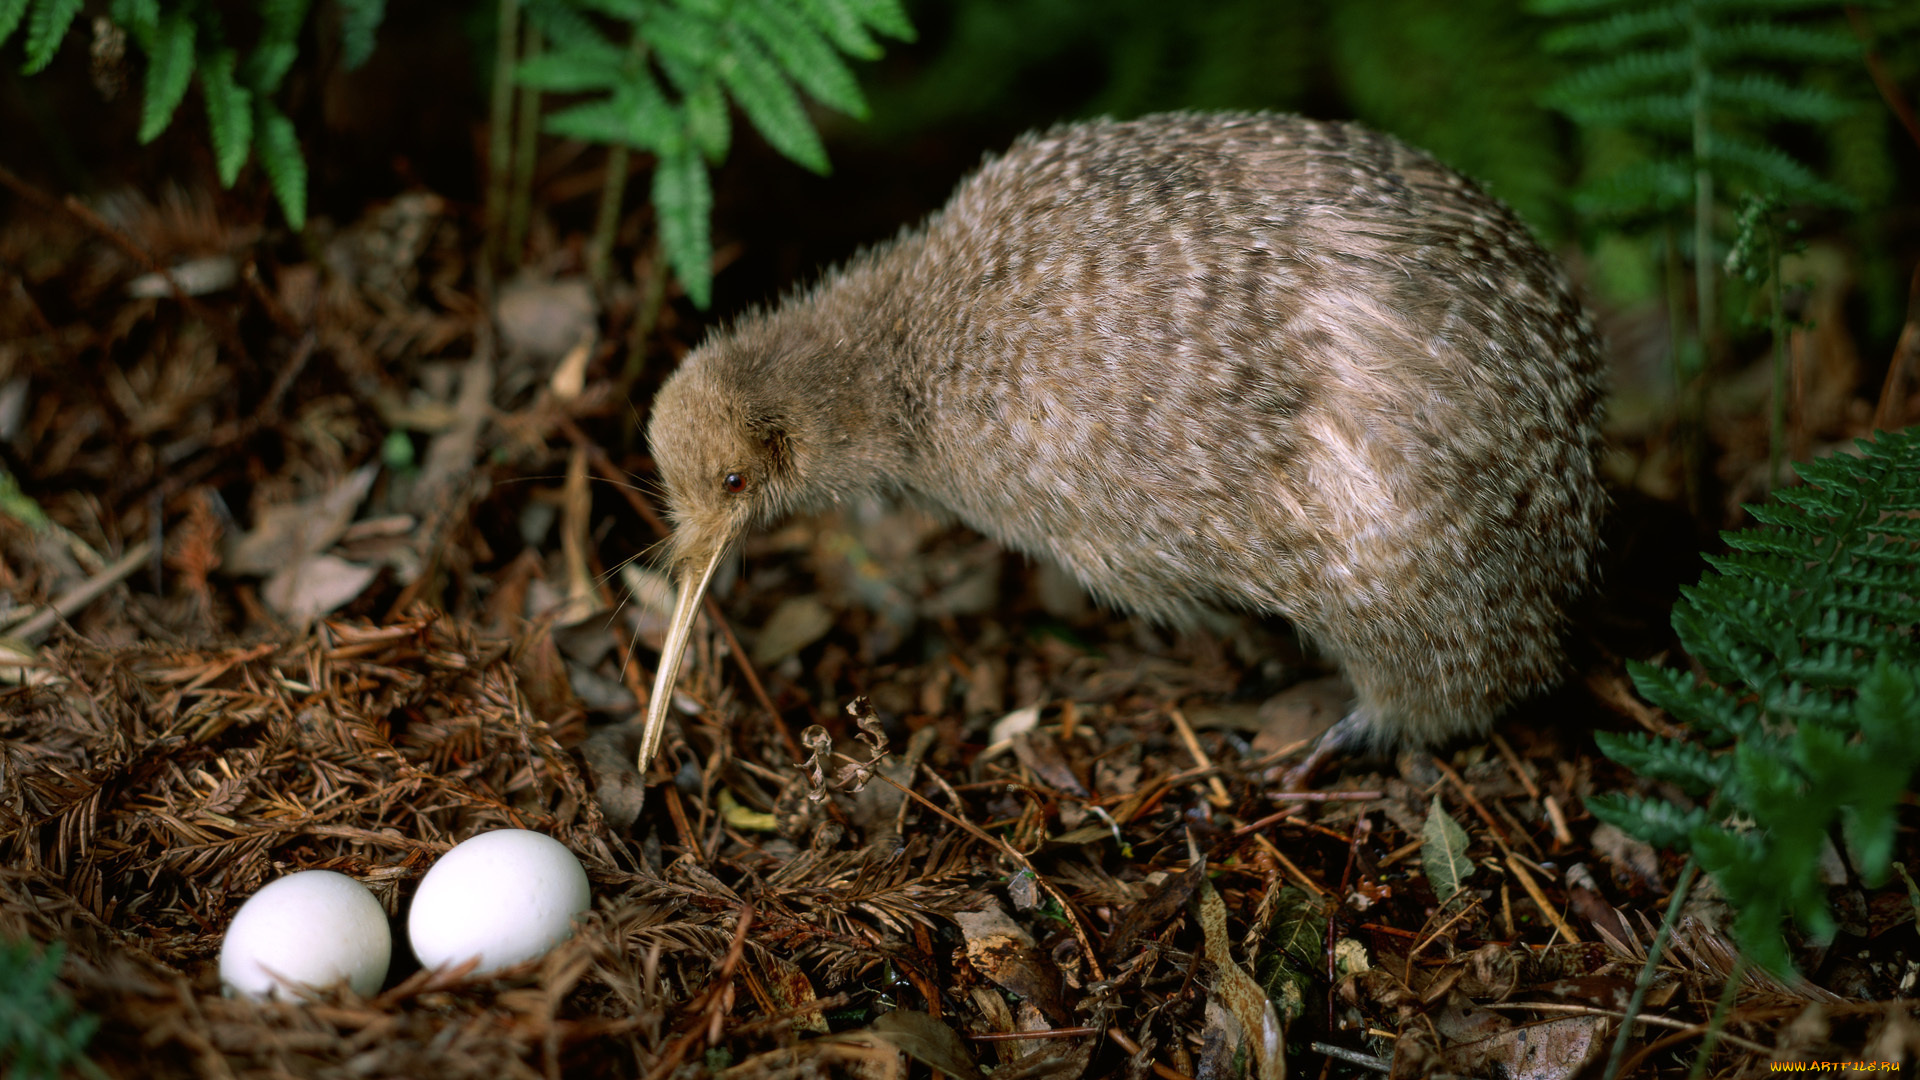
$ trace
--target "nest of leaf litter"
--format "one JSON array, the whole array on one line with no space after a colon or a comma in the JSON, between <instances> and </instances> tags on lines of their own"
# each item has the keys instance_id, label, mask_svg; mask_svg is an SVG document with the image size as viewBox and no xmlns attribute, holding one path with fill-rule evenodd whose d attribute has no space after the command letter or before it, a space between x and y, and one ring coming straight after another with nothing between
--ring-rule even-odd
<instances>
[{"instance_id":1,"label":"nest of leaf litter","mask_svg":"<svg viewBox=\"0 0 1920 1080\"><path fill-rule=\"evenodd\" d=\"M1225 764L1169 771L1157 755L1112 751L1159 744L1115 714L1099 716L1122 737L1097 739L1076 709L1020 736L996 783L955 783L912 762L946 761L936 726L877 764L863 791L829 790L835 769L754 769L775 797L766 813L729 809L730 787L663 784L637 830L611 828L588 778L592 756L578 711L541 719L521 685L537 642L483 642L445 618L425 614L383 626L330 622L303 642L199 652L59 646L25 686L5 693L0 936L66 943L65 986L102 1024L89 1053L110 1076L780 1076L900 1070L902 1053L962 1077L997 1059L1014 1075L1209 1074L1247 1050L1239 1019L1268 998L1403 1021L1403 1069L1459 1063L1463 1029L1425 1030L1439 1000L1498 997L1557 976L1585 977L1575 996L1618 992L1628 977L1599 946L1465 948L1498 918L1485 904L1457 908L1416 934L1392 925L1421 890L1394 855L1361 875L1380 919L1343 928L1395 964L1346 972L1337 987L1302 977L1320 954L1331 864L1342 850L1374 863L1367 818L1351 811L1227 829L1259 793L1260 772L1211 737ZM428 864L460 838L498 827L534 828L563 840L587 865L597 905L575 936L541 961L476 982L406 970L401 946L386 990L368 1002L339 987L300 1005L223 999L212 964L233 911L262 883L297 869L333 869L366 881L396 919ZM1590 1055L1604 1024L1576 1015L1532 1036L1577 1059ZM1396 781L1382 833L1420 796ZM969 1043L956 1033L999 1037L1042 1027L1062 1037ZM726 742L691 722L687 750ZM1465 1061L1495 1061L1514 1048L1497 1042ZM728 777L724 751L702 763L709 776ZM1296 840L1292 859L1268 841L1277 829ZM1264 983L1229 971L1251 955ZM889 782L921 776L917 801ZM1188 862L1202 843L1211 863Z\"/></svg>"},{"instance_id":2,"label":"nest of leaf litter","mask_svg":"<svg viewBox=\"0 0 1920 1080\"><path fill-rule=\"evenodd\" d=\"M5 693L0 936L67 943L66 977L80 1006L103 1017L92 1056L114 1075L375 1075L380 1076L663 1075L723 1044L746 1059L829 1008L789 956L804 955L850 979L889 958L884 942L830 928L867 913L903 933L968 897L953 845L915 841L876 858L836 851L797 852L747 899L691 860L666 871L610 830L563 739L579 740L578 724L550 725L531 716L506 643L484 643L426 615L385 627L330 624L305 643L193 654L148 649L109 654L77 644L58 649L30 686ZM296 869L332 869L364 880L393 914L435 856L477 831L534 828L563 840L586 864L599 902L576 936L543 959L498 979L458 983L398 966L384 994L363 1002L343 988L298 1006L222 999L213 965L225 924L260 884ZM761 1021L738 1022L735 982L757 1001ZM822 1060L866 1051L836 1044Z\"/></svg>"},{"instance_id":3,"label":"nest of leaf litter","mask_svg":"<svg viewBox=\"0 0 1920 1080\"><path fill-rule=\"evenodd\" d=\"M1026 733L1000 784L954 784L925 769L917 802L883 778L815 802L823 778L789 767L767 812L718 811L731 789L661 785L640 830L612 829L589 782L579 712L539 718L521 687L533 645L481 641L444 618L422 615L386 626L328 623L303 642L197 652L60 645L25 686L5 692L0 936L66 943L65 983L81 1008L102 1018L89 1053L112 1076L665 1076L683 1069L742 1077L835 1071L856 1062L898 1069L897 1048L965 1075L975 1061L1022 1062L1023 1074L1066 1076L1197 1054L1184 1037L1231 1026L1208 1000L1235 996L1208 968L1213 948L1312 920L1308 892L1279 887L1298 871L1256 829L1211 836L1218 891L1186 868L1188 846L1222 810L1208 780L1228 777L1244 801L1259 774L1234 767L1154 774L1156 762L1122 752L1118 771L1088 761L1090 730ZM578 934L543 960L492 979L459 982L397 966L384 993L365 1002L338 988L306 1004L257 1004L221 998L213 961L232 913L262 883L297 869L333 869L366 881L396 919L426 866L459 839L496 827L534 828L562 839L587 865L597 906ZM1042 776L1073 786L1075 766L1114 796L1079 838L1060 835L1061 799L1102 803L1098 792L1056 790ZM968 1045L953 1032L1001 1036L1040 1027L1069 1037ZM943 760L934 726L906 754ZM916 774L896 752L876 768L901 780ZM1132 859L1113 859L1114 838L1130 844Z\"/></svg>"}]
</instances>

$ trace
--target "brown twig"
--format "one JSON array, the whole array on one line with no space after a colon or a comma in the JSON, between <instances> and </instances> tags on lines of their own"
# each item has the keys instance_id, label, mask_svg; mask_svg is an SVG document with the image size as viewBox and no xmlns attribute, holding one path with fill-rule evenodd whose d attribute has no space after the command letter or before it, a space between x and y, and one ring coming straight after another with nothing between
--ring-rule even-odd
<instances>
[{"instance_id":1,"label":"brown twig","mask_svg":"<svg viewBox=\"0 0 1920 1080\"><path fill-rule=\"evenodd\" d=\"M1092 1027L1069 1027L1026 1031L987 1033L974 1033L967 1036L972 1040L986 1042L1009 1041L1021 1041L1031 1039L1060 1039L1092 1036L1099 1034L1099 1029Z\"/></svg>"},{"instance_id":2,"label":"brown twig","mask_svg":"<svg viewBox=\"0 0 1920 1080\"><path fill-rule=\"evenodd\" d=\"M707 1013L706 1021L684 1032L670 1043L647 1076L647 1080L662 1080L673 1073L685 1059L687 1053L700 1038L709 1034L731 1008L731 987L733 975L744 953L747 932L753 921L753 910L751 904L743 904L730 947L704 992L695 1000L693 1012Z\"/></svg>"},{"instance_id":3,"label":"brown twig","mask_svg":"<svg viewBox=\"0 0 1920 1080\"><path fill-rule=\"evenodd\" d=\"M1916 265L1910 283L1909 302L1905 321L1886 374L1875 410L1873 425L1876 430L1893 430L1906 421L1907 377L1910 370L1920 370L1920 265Z\"/></svg>"},{"instance_id":4,"label":"brown twig","mask_svg":"<svg viewBox=\"0 0 1920 1080\"><path fill-rule=\"evenodd\" d=\"M1463 799L1487 827L1496 844L1503 852L1511 854L1511 847L1503 829L1494 816L1480 800L1460 774L1445 762L1435 758L1434 765L1458 791Z\"/></svg>"},{"instance_id":5,"label":"brown twig","mask_svg":"<svg viewBox=\"0 0 1920 1080\"><path fill-rule=\"evenodd\" d=\"M1509 869L1542 913L1555 928L1557 932L1569 942L1578 942L1582 940L1572 926L1565 921L1548 899L1522 861L1517 855L1509 853L1506 861Z\"/></svg>"},{"instance_id":6,"label":"brown twig","mask_svg":"<svg viewBox=\"0 0 1920 1080\"><path fill-rule=\"evenodd\" d=\"M1116 1026L1108 1029L1107 1036L1124 1050L1131 1055L1141 1054L1141 1047L1127 1036ZM1192 1078L1155 1061L1150 1063L1153 1072L1164 1080L1194 1080Z\"/></svg>"},{"instance_id":7,"label":"brown twig","mask_svg":"<svg viewBox=\"0 0 1920 1080\"><path fill-rule=\"evenodd\" d=\"M1174 708L1169 711L1177 732L1197 767L1207 770L1213 770L1215 766L1199 742L1196 734L1180 709ZM1218 809L1227 809L1234 803L1217 773L1209 776L1209 801Z\"/></svg>"},{"instance_id":8,"label":"brown twig","mask_svg":"<svg viewBox=\"0 0 1920 1080\"><path fill-rule=\"evenodd\" d=\"M149 541L143 541L127 551L120 559L53 601L50 605L9 632L9 636L30 643L36 642L56 625L84 608L109 588L133 573L145 562L155 548Z\"/></svg>"}]
</instances>

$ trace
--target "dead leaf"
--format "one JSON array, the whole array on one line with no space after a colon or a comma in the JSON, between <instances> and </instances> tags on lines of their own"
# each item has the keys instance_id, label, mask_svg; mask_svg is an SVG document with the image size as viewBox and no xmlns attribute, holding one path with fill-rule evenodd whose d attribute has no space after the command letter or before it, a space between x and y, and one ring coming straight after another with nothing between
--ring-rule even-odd
<instances>
[{"instance_id":1,"label":"dead leaf","mask_svg":"<svg viewBox=\"0 0 1920 1080\"><path fill-rule=\"evenodd\" d=\"M270 577L263 583L261 594L266 603L291 623L304 626L333 611L359 596L378 574L378 568L353 563L335 556L322 554L305 557Z\"/></svg>"},{"instance_id":2,"label":"dead leaf","mask_svg":"<svg viewBox=\"0 0 1920 1080\"><path fill-rule=\"evenodd\" d=\"M456 419L448 428L432 438L423 457L420 471L408 500L408 509L424 518L431 518L440 507L440 502L458 483L471 475L479 449L480 436L492 414L492 396L496 374L492 352L483 336L463 370L460 388L453 404Z\"/></svg>"},{"instance_id":3,"label":"dead leaf","mask_svg":"<svg viewBox=\"0 0 1920 1080\"><path fill-rule=\"evenodd\" d=\"M1518 1080L1562 1080L1578 1075L1596 1055L1604 1050L1611 1023L1606 1018L1581 1016L1556 1019L1516 1027L1486 1039L1458 1044L1446 1050L1442 1057L1452 1066L1448 1071L1473 1076L1502 1075Z\"/></svg>"},{"instance_id":4,"label":"dead leaf","mask_svg":"<svg viewBox=\"0 0 1920 1080\"><path fill-rule=\"evenodd\" d=\"M1041 710L1039 704L1033 704L1012 711L1004 715L991 726L988 737L988 746L982 757L994 756L1011 748L1011 741L1015 736L1032 730L1037 726Z\"/></svg>"},{"instance_id":5,"label":"dead leaf","mask_svg":"<svg viewBox=\"0 0 1920 1080\"><path fill-rule=\"evenodd\" d=\"M814 595L787 597L780 603L768 619L753 647L751 659L759 667L770 667L798 653L824 636L834 625L834 613Z\"/></svg>"},{"instance_id":6,"label":"dead leaf","mask_svg":"<svg viewBox=\"0 0 1920 1080\"><path fill-rule=\"evenodd\" d=\"M1108 966L1117 967L1132 956L1141 940L1155 933L1185 909L1205 875L1205 862L1196 862L1187 872L1170 876L1159 887L1151 889L1145 898L1129 906L1119 917L1107 941L1103 959Z\"/></svg>"},{"instance_id":7,"label":"dead leaf","mask_svg":"<svg viewBox=\"0 0 1920 1080\"><path fill-rule=\"evenodd\" d=\"M985 1080L964 1040L947 1025L922 1012L897 1009L875 1018L870 1029L916 1060L959 1080Z\"/></svg>"},{"instance_id":8,"label":"dead leaf","mask_svg":"<svg viewBox=\"0 0 1920 1080\"><path fill-rule=\"evenodd\" d=\"M596 333L597 311L590 285L584 280L545 281L517 278L502 288L495 310L503 343L510 353L525 354L544 364L554 362Z\"/></svg>"},{"instance_id":9,"label":"dead leaf","mask_svg":"<svg viewBox=\"0 0 1920 1080\"><path fill-rule=\"evenodd\" d=\"M973 911L955 913L953 917L965 937L967 958L980 973L1007 991L1034 1003L1050 1023L1058 1025L1067 1022L1068 1014L1062 995L1062 981L1059 971L1026 930L996 906Z\"/></svg>"},{"instance_id":10,"label":"dead leaf","mask_svg":"<svg viewBox=\"0 0 1920 1080\"><path fill-rule=\"evenodd\" d=\"M369 464L348 475L324 493L301 501L262 510L255 528L230 540L220 569L231 575L267 575L286 570L307 556L324 551L343 536L378 474L378 465Z\"/></svg>"},{"instance_id":11,"label":"dead leaf","mask_svg":"<svg viewBox=\"0 0 1920 1080\"><path fill-rule=\"evenodd\" d=\"M1354 696L1352 688L1343 677L1329 676L1299 683L1269 698L1258 707L1256 715L1259 730L1252 741L1256 751L1269 752L1317 738L1344 715Z\"/></svg>"},{"instance_id":12,"label":"dead leaf","mask_svg":"<svg viewBox=\"0 0 1920 1080\"><path fill-rule=\"evenodd\" d=\"M635 765L640 737L639 726L635 724L607 725L595 731L580 748L586 768L593 785L594 796L613 831L623 832L637 820L646 803L644 781Z\"/></svg>"},{"instance_id":13,"label":"dead leaf","mask_svg":"<svg viewBox=\"0 0 1920 1080\"><path fill-rule=\"evenodd\" d=\"M1425 824L1421 830L1422 844L1421 852L1423 867L1436 899L1444 903L1463 889L1465 879L1474 872L1474 864L1465 854L1470 840L1464 829L1447 814L1437 792L1433 798Z\"/></svg>"},{"instance_id":14,"label":"dead leaf","mask_svg":"<svg viewBox=\"0 0 1920 1080\"><path fill-rule=\"evenodd\" d=\"M1286 1073L1284 1034L1278 1014L1258 983L1234 959L1231 952L1232 939L1226 905L1209 881L1203 878L1200 883L1196 905L1205 945L1206 956L1216 975L1215 993L1238 1024L1253 1061L1252 1075L1257 1080L1284 1080ZM1209 999L1210 1010L1215 999Z\"/></svg>"},{"instance_id":15,"label":"dead leaf","mask_svg":"<svg viewBox=\"0 0 1920 1080\"><path fill-rule=\"evenodd\" d=\"M811 982L803 970L785 958L772 953L759 955L758 963L764 968L766 985L783 1010L802 1010L803 1006L817 1002L818 997ZM825 1035L831 1030L823 1013L818 1008L794 1012L793 1026L796 1031L806 1034Z\"/></svg>"}]
</instances>

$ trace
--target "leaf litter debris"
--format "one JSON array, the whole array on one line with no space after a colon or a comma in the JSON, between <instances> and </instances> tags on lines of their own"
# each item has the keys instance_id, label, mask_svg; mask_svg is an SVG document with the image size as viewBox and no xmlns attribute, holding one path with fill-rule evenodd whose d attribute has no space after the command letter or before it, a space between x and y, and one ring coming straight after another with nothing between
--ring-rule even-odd
<instances>
[{"instance_id":1,"label":"leaf litter debris","mask_svg":"<svg viewBox=\"0 0 1920 1080\"><path fill-rule=\"evenodd\" d=\"M1342 695L1275 629L1227 621L1174 641L1093 609L1066 582L914 511L861 506L752 538L700 627L663 766L642 779L630 762L660 616L644 601L652 508L627 478L646 475L617 345L638 321L643 288L614 288L600 311L569 269L515 283L492 314L463 290L471 274L446 201L416 193L343 228L315 223L321 261L275 262L258 229L225 229L199 201L121 202L113 215L6 223L0 265L36 267L0 297L0 405L0 434L27 465L0 494L0 943L58 964L57 999L94 1018L86 1075L161 1077L613 1077L762 1080L825 1076L1280 1078L1290 1069L1572 1077L1596 1060L1627 998L1674 866L1654 852L1582 846L1594 762L1536 713L1507 728L1514 739L1288 799L1272 792L1284 756L1340 712ZM596 903L573 937L541 959L483 979L417 970L403 944L407 901L431 862L460 840L493 828L532 828L561 840L586 866ZM268 880L302 869L333 869L368 884L396 928L395 969L373 999L329 987L294 1005L223 998L214 964L238 905ZM1891 1005L1752 975L1721 1051L1733 1063L1854 1048L1912 1056L1920 1033ZM1733 964L1711 917L1691 918L1655 981L1642 1055L1687 1050ZM152 266L197 258L233 263L190 307L157 284ZM649 325L667 349L690 332L668 307ZM1881 932L1913 918L1885 904L1861 916Z\"/></svg>"}]
</instances>

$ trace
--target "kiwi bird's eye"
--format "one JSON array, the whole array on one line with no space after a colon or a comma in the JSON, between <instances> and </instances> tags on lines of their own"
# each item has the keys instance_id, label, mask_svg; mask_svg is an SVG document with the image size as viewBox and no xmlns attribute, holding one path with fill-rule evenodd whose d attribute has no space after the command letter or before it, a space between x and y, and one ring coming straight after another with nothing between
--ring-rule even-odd
<instances>
[{"instance_id":1,"label":"kiwi bird's eye","mask_svg":"<svg viewBox=\"0 0 1920 1080\"><path fill-rule=\"evenodd\" d=\"M738 472L730 472L723 477L723 487L729 493L737 494L743 491L747 485L745 476Z\"/></svg>"}]
</instances>

